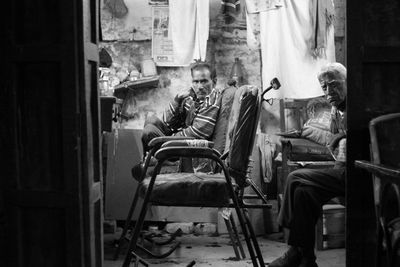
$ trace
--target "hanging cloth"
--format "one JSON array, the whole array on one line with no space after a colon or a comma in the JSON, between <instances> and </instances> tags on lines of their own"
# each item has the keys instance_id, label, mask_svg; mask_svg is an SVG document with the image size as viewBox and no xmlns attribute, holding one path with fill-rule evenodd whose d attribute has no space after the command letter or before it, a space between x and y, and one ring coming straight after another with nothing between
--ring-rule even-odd
<instances>
[{"instance_id":1,"label":"hanging cloth","mask_svg":"<svg viewBox=\"0 0 400 267\"><path fill-rule=\"evenodd\" d=\"M267 183L271 182L273 174L272 166L273 164L273 160L275 156L276 152L276 144L272 142L272 141L268 134L259 132L257 136L257 140L256 141L259 152L261 175L262 178L265 183Z\"/></svg>"},{"instance_id":2,"label":"hanging cloth","mask_svg":"<svg viewBox=\"0 0 400 267\"><path fill-rule=\"evenodd\" d=\"M327 29L326 36L327 34L325 54L317 58L310 52L309 42L313 35L312 22L310 11L310 1L284 0L282 6L278 8L262 12L260 12L260 38L262 58L262 79L266 85L272 78L276 77L280 80L282 87L278 90L269 91L266 98L310 98L324 95L317 78L317 75L323 65L335 61L334 29L333 25Z\"/></svg>"},{"instance_id":3,"label":"hanging cloth","mask_svg":"<svg viewBox=\"0 0 400 267\"><path fill-rule=\"evenodd\" d=\"M206 57L207 42L209 34L209 0L169 0L169 9L171 28L171 35L173 44L174 56L175 62L179 65L188 65L198 59L204 61Z\"/></svg>"},{"instance_id":4,"label":"hanging cloth","mask_svg":"<svg viewBox=\"0 0 400 267\"><path fill-rule=\"evenodd\" d=\"M245 3L246 3L247 11L250 13L258 13L260 12L278 8L279 7L283 5L283 0L246 0Z\"/></svg>"},{"instance_id":5,"label":"hanging cloth","mask_svg":"<svg viewBox=\"0 0 400 267\"><path fill-rule=\"evenodd\" d=\"M247 44L250 50L255 50L260 49L260 19L259 12L266 11L279 8L283 5L283 0L247 0L243 3L245 3L246 15L247 37Z\"/></svg>"},{"instance_id":6,"label":"hanging cloth","mask_svg":"<svg viewBox=\"0 0 400 267\"><path fill-rule=\"evenodd\" d=\"M312 54L316 57L320 57L325 55L327 44L327 34L329 27L333 26L334 18L334 8L332 0L310 0L310 15L312 26L312 35L310 39L310 46Z\"/></svg>"}]
</instances>

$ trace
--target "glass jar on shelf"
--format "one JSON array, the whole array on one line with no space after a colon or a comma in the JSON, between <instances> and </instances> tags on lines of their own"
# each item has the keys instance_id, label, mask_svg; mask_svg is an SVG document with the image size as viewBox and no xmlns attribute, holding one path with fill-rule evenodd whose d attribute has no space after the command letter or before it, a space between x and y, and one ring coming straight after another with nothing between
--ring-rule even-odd
<instances>
[{"instance_id":1,"label":"glass jar on shelf","mask_svg":"<svg viewBox=\"0 0 400 267\"><path fill-rule=\"evenodd\" d=\"M107 94L108 89L109 91L109 77L105 76L103 76L103 77L99 79L99 85L100 95L102 96L106 96Z\"/></svg>"}]
</instances>

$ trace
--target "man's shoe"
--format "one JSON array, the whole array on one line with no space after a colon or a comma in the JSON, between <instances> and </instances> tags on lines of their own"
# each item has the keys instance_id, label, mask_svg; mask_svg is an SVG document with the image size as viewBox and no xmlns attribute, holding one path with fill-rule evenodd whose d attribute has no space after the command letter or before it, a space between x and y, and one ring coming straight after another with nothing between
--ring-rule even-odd
<instances>
[{"instance_id":1,"label":"man's shoe","mask_svg":"<svg viewBox=\"0 0 400 267\"><path fill-rule=\"evenodd\" d=\"M315 260L316 260L314 256L314 258L305 257L304 256L301 260L299 267L318 267L318 266Z\"/></svg>"},{"instance_id":2,"label":"man's shoe","mask_svg":"<svg viewBox=\"0 0 400 267\"><path fill-rule=\"evenodd\" d=\"M302 258L299 267L318 267L317 263L316 262L316 257L314 253L314 249L300 249L302 256Z\"/></svg>"},{"instance_id":3,"label":"man's shoe","mask_svg":"<svg viewBox=\"0 0 400 267\"><path fill-rule=\"evenodd\" d=\"M298 248L293 246L289 246L291 247L284 253L284 255L276 259L269 264L268 267L298 267L300 263L302 258L302 254Z\"/></svg>"},{"instance_id":4,"label":"man's shoe","mask_svg":"<svg viewBox=\"0 0 400 267\"><path fill-rule=\"evenodd\" d=\"M142 163L139 163L132 168L131 173L133 178L139 182L141 182L143 180L144 172L144 167Z\"/></svg>"}]
</instances>

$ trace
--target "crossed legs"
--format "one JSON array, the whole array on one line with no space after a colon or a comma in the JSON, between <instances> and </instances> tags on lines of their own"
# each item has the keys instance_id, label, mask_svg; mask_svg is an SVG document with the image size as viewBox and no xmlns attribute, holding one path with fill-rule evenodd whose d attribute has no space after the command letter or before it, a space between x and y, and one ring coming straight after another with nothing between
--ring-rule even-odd
<instances>
[{"instance_id":1,"label":"crossed legs","mask_svg":"<svg viewBox=\"0 0 400 267\"><path fill-rule=\"evenodd\" d=\"M315 238L315 226L322 209L322 205L326 203L332 198L338 196L343 196L345 191L345 172L344 168L333 168L331 169L299 169L289 174L283 197L284 197L278 219L279 224L284 227L289 229L288 244L290 246L288 251L281 257L272 262L269 267L278 267L317 266L315 262L314 248Z\"/></svg>"}]
</instances>

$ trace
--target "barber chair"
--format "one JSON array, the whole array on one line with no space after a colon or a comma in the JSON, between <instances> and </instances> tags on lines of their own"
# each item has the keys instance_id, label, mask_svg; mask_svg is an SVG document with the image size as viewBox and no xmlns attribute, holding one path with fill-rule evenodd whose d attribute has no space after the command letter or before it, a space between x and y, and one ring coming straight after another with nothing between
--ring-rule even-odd
<instances>
[{"instance_id":1,"label":"barber chair","mask_svg":"<svg viewBox=\"0 0 400 267\"><path fill-rule=\"evenodd\" d=\"M137 257L136 252L144 249L138 242L146 213L149 204L167 206L212 207L219 208L223 207L235 209L253 265L254 266L264 266L263 258L248 215L247 208L272 208L266 197L248 175L249 158L254 143L260 110L261 98L257 89L250 86L243 86L235 92L235 98L239 104L239 109L232 108L227 129L232 129L229 151L221 155L219 151L213 148L215 143L203 140L184 140L173 137L154 138L149 144L152 148L149 156L153 154L157 161L151 177L143 178L134 197L139 197L145 198L139 216L130 239L128 250L123 265L128 267L132 259ZM213 173L191 172L160 174L164 162L172 158L207 158L214 162L215 168ZM244 189L248 187L252 188L256 194L250 195L244 195ZM256 199L260 200L262 204L246 203L246 199ZM232 243L235 250L235 244L241 244L235 231L235 239ZM149 157L147 157L144 167L148 166ZM228 221L233 222L232 216ZM237 256L239 252L235 251Z\"/></svg>"},{"instance_id":2,"label":"barber chair","mask_svg":"<svg viewBox=\"0 0 400 267\"><path fill-rule=\"evenodd\" d=\"M228 123L231 112L235 94L237 90L236 86L231 86L223 90L220 110L212 139L214 146L213 148L220 153L223 153L225 149L228 129ZM150 143L151 147L149 154L145 157L144 168L146 171L138 182L140 182L146 177L152 175L155 165L151 162L155 152L159 149L164 142L175 140L184 140L193 139L195 138L183 137L176 137L168 136L166 137L158 138ZM121 246L125 239L128 239L127 234L131 225L134 212L139 196L139 187L137 187L128 213L122 233L118 242L116 250L114 254L114 261L118 258ZM182 158L177 162L173 162L171 166L167 166L161 169L161 173L189 172L193 172L192 160L188 158ZM243 249L239 241L236 248L235 244L236 244L232 238L233 234L232 233L233 229L237 233L233 218L229 220L224 219L227 228L231 236L232 242L237 258L240 259L240 255L238 254L238 248L240 249L242 255L244 255ZM171 235L169 239L162 242L155 241L154 239L149 241L157 245L165 245L175 241L176 236L180 235L182 231L179 229ZM163 258L169 256L179 245L179 243L175 243L170 250L165 253L160 255L156 255L149 251L144 250L150 257ZM210 171L210 169L204 171Z\"/></svg>"},{"instance_id":3,"label":"barber chair","mask_svg":"<svg viewBox=\"0 0 400 267\"><path fill-rule=\"evenodd\" d=\"M387 266L391 267L400 266L400 158L399 154L400 150L400 143L399 139L400 133L400 113L395 113L378 117L372 120L369 125L371 144L371 150L372 162L361 160L355 161L355 166L364 169L373 175L375 207L377 222L378 249L377 266Z\"/></svg>"}]
</instances>

